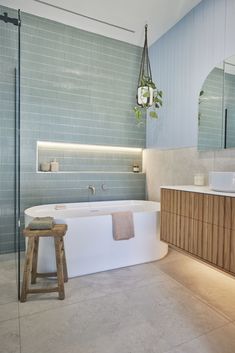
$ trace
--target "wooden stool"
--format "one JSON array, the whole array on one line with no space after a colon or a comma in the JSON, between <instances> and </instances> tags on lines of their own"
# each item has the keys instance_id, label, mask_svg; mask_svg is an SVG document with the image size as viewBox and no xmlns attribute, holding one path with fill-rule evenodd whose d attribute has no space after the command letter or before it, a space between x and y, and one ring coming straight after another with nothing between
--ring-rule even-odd
<instances>
[{"instance_id":1,"label":"wooden stool","mask_svg":"<svg viewBox=\"0 0 235 353\"><path fill-rule=\"evenodd\" d=\"M67 224L57 224L50 230L31 230L28 228L23 229L23 235L28 238L27 250L26 255L25 261L23 278L21 296L20 301L25 302L27 298L27 294L58 292L59 294L59 299L63 300L65 296L64 289L64 282L68 281L67 267L65 254L63 237L65 236L67 229ZM37 273L38 250L40 237L54 237L55 251L57 272L49 273ZM31 284L35 284L38 277L53 277L57 276L58 286L49 288L38 288L33 289L29 288L30 274L31 276Z\"/></svg>"}]
</instances>

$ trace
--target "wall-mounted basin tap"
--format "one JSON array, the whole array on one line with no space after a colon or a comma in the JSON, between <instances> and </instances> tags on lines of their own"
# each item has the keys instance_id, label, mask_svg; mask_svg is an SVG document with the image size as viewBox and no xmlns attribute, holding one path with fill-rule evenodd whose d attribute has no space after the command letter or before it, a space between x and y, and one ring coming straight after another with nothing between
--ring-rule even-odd
<instances>
[{"instance_id":1,"label":"wall-mounted basin tap","mask_svg":"<svg viewBox=\"0 0 235 353\"><path fill-rule=\"evenodd\" d=\"M91 190L92 195L95 195L96 191L96 189L94 185L88 185L88 190Z\"/></svg>"}]
</instances>

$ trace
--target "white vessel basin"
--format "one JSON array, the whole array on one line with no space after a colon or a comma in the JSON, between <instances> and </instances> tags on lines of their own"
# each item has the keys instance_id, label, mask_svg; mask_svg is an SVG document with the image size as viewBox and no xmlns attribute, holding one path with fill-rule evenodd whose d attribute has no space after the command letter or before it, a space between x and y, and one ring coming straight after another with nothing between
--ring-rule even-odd
<instances>
[{"instance_id":1,"label":"white vessel basin","mask_svg":"<svg viewBox=\"0 0 235 353\"><path fill-rule=\"evenodd\" d=\"M235 192L235 172L210 172L209 175L209 188L215 191L228 192Z\"/></svg>"}]
</instances>

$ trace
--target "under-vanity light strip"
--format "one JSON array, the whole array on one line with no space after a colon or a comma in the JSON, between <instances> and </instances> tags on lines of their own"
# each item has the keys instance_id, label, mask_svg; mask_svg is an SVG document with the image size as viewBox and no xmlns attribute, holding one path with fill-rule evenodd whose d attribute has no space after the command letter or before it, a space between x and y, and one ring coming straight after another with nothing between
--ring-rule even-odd
<instances>
[{"instance_id":1,"label":"under-vanity light strip","mask_svg":"<svg viewBox=\"0 0 235 353\"><path fill-rule=\"evenodd\" d=\"M53 148L51 147L66 149L81 149L86 150L105 151L110 151L129 152L142 152L142 148L122 147L114 146L94 145L83 144L69 143L52 142L46 141L37 141L37 146L38 148L42 147L47 148Z\"/></svg>"},{"instance_id":2,"label":"under-vanity light strip","mask_svg":"<svg viewBox=\"0 0 235 353\"><path fill-rule=\"evenodd\" d=\"M34 1L42 4L45 5L61 10L78 16L85 18L89 20L95 21L100 23L103 24L119 29L132 33L135 33L135 31L131 29L116 25L99 19L89 16L83 14L70 10L67 9L56 5L48 3L48 2L40 0L34 0Z\"/></svg>"}]
</instances>

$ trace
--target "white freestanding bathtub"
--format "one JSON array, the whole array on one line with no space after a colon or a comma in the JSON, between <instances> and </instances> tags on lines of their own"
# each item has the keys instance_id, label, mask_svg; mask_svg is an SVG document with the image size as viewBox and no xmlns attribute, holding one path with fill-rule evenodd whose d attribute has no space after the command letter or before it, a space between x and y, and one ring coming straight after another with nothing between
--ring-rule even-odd
<instances>
[{"instance_id":1,"label":"white freestanding bathtub","mask_svg":"<svg viewBox=\"0 0 235 353\"><path fill-rule=\"evenodd\" d=\"M29 208L25 210L25 221L26 227L33 218L48 216L54 217L56 223L65 223L69 226L65 239L65 247L69 277L73 277L117 268L158 260L167 254L168 246L164 243L160 241L159 229L160 213L160 204L156 202L144 201L109 201L105 202L74 203L59 205L42 205ZM120 211L132 211L134 220L135 237L128 240L114 241L112 234L112 218L111 214ZM53 239L47 238L40 238L38 262L38 272L55 272L55 267L54 243Z\"/></svg>"}]
</instances>

